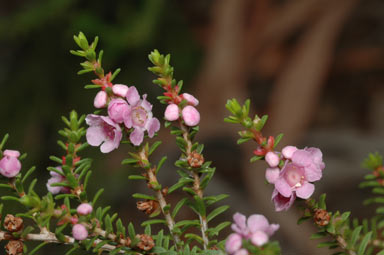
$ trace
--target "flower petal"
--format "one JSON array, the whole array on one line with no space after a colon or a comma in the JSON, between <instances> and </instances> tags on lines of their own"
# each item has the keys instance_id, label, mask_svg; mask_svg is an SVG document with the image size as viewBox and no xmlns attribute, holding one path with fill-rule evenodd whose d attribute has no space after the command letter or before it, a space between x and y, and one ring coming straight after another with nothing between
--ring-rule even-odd
<instances>
[{"instance_id":1,"label":"flower petal","mask_svg":"<svg viewBox=\"0 0 384 255\"><path fill-rule=\"evenodd\" d=\"M268 221L264 215L258 214L254 214L249 217L247 221L247 225L249 229L252 233L254 233L258 231L263 231L263 232L268 229L269 225Z\"/></svg>"},{"instance_id":2,"label":"flower petal","mask_svg":"<svg viewBox=\"0 0 384 255\"><path fill-rule=\"evenodd\" d=\"M285 197L290 197L292 194L292 189L289 185L283 178L279 178L275 183L275 187L280 194Z\"/></svg>"},{"instance_id":3,"label":"flower petal","mask_svg":"<svg viewBox=\"0 0 384 255\"><path fill-rule=\"evenodd\" d=\"M251 242L255 245L257 246L261 246L268 242L269 238L267 234L265 232L261 231L256 231L256 232L252 234L251 238Z\"/></svg>"},{"instance_id":4,"label":"flower petal","mask_svg":"<svg viewBox=\"0 0 384 255\"><path fill-rule=\"evenodd\" d=\"M279 168L267 168L265 175L266 180L270 183L272 183L272 184L276 182L276 181L279 177L280 172Z\"/></svg>"},{"instance_id":5,"label":"flower petal","mask_svg":"<svg viewBox=\"0 0 384 255\"><path fill-rule=\"evenodd\" d=\"M135 146L139 146L142 142L144 137L144 131L138 128L135 128L133 132L130 135L130 140Z\"/></svg>"},{"instance_id":6,"label":"flower petal","mask_svg":"<svg viewBox=\"0 0 384 255\"><path fill-rule=\"evenodd\" d=\"M88 144L90 144L92 146L99 146L105 139L106 138L102 127L100 126L91 126L87 129L86 133L86 137Z\"/></svg>"},{"instance_id":7,"label":"flower petal","mask_svg":"<svg viewBox=\"0 0 384 255\"><path fill-rule=\"evenodd\" d=\"M140 96L136 88L137 87L132 86L130 87L129 87L126 97L127 100L130 105L133 106L137 104L140 100Z\"/></svg>"},{"instance_id":8,"label":"flower petal","mask_svg":"<svg viewBox=\"0 0 384 255\"><path fill-rule=\"evenodd\" d=\"M160 128L160 123L158 119L157 118L153 118L149 121L148 130L147 128L148 134L148 135L151 139L154 135L156 131L157 132Z\"/></svg>"},{"instance_id":9,"label":"flower petal","mask_svg":"<svg viewBox=\"0 0 384 255\"><path fill-rule=\"evenodd\" d=\"M298 150L294 152L292 156L292 162L300 166L306 166L310 165L313 161L310 153L304 150Z\"/></svg>"},{"instance_id":10,"label":"flower petal","mask_svg":"<svg viewBox=\"0 0 384 255\"><path fill-rule=\"evenodd\" d=\"M306 182L301 187L296 190L296 196L304 199L308 199L313 193L315 188L314 184Z\"/></svg>"}]
</instances>

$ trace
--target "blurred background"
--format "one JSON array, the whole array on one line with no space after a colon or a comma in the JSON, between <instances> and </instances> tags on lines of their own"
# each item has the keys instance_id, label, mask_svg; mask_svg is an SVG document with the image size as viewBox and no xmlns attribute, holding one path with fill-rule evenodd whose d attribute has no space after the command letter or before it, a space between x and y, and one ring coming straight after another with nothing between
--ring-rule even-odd
<instances>
[{"instance_id":1,"label":"blurred background","mask_svg":"<svg viewBox=\"0 0 384 255\"><path fill-rule=\"evenodd\" d=\"M384 2L380 0L258 0L133 1L119 0L104 1L44 0L1 0L0 5L0 136L8 132L11 136L7 148L29 152L24 166L37 165L40 194L46 194L45 181L49 175L45 167L54 165L47 156L64 154L55 143L59 136L56 131L64 125L59 118L75 108L80 114L92 113L95 90L84 90L83 86L94 78L91 74L77 75L82 59L70 54L69 49L77 49L72 36L82 30L89 38L99 35L99 49L104 49L103 67L107 70L123 69L114 82L137 86L140 93L148 93L155 114L160 120L165 107L155 100L162 90L151 82L155 77L146 69L150 64L146 56L155 48L164 53L172 53L171 63L175 68L175 78L184 80L184 91L195 95L200 101L199 110L202 114L201 131L196 139L205 144L205 158L212 161L217 168L216 175L206 194L228 193L232 196L224 202L231 205L231 210L218 220L230 220L234 212L265 214L269 220L282 226L274 238L281 242L284 254L332 254L326 248L315 249L317 242L308 239L315 229L311 223L295 226L300 212L295 208L283 213L275 213L270 198L273 187L264 183L264 170L267 166L262 162L248 163L256 144L236 145L238 127L223 122L223 118L228 114L224 106L227 99L235 97L242 102L251 97L253 114L269 114L270 118L264 130L265 135L285 134L280 146L287 144L318 147L323 151L326 167L322 181L316 184L316 196L326 191L330 210L349 210L359 219L373 214L375 207L362 207L362 200L369 195L369 191L356 188L367 170L361 169L360 163L369 152L384 152ZM103 156L97 148L90 148L82 154L94 158L91 192L104 186L105 191L99 204L110 204L126 223L133 221L137 227L147 217L137 210L131 194L135 192L147 192L145 184L128 180L127 175L134 170L121 166L120 162L127 154L128 146L121 146L119 150ZM165 141L153 159L169 154L168 162L160 173L160 181L170 186L177 180L173 160L178 158L179 152L167 130L163 129L156 139ZM56 245L51 245L38 254L52 254L53 247L59 255ZM182 217L192 217L192 213L186 209ZM179 193L170 203L174 203L181 197ZM231 232L223 230L222 239Z\"/></svg>"}]
</instances>

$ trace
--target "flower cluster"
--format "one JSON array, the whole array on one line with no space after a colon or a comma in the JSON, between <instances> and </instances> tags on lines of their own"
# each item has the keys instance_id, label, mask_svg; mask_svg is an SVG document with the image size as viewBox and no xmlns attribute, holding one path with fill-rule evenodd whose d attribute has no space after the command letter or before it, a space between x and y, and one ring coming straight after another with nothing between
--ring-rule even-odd
<instances>
[{"instance_id":1,"label":"flower cluster","mask_svg":"<svg viewBox=\"0 0 384 255\"><path fill-rule=\"evenodd\" d=\"M20 172L21 168L21 164L18 158L19 158L20 154L19 151L13 150L5 150L3 153L3 157L0 161L0 174L4 176L5 177L10 178L14 177Z\"/></svg>"},{"instance_id":2,"label":"flower cluster","mask_svg":"<svg viewBox=\"0 0 384 255\"><path fill-rule=\"evenodd\" d=\"M186 126L197 126L200 121L200 114L195 107L199 104L199 101L193 96L187 93L184 93L181 95L177 97L180 97L175 100L168 102L170 103L167 107L165 111L164 118L169 121L174 121L179 119L181 113L182 118ZM184 100L189 104L185 106L181 109L182 104L180 104L182 101L180 100ZM178 104L177 102L181 102Z\"/></svg>"},{"instance_id":3,"label":"flower cluster","mask_svg":"<svg viewBox=\"0 0 384 255\"><path fill-rule=\"evenodd\" d=\"M304 199L308 199L313 194L315 187L313 182L320 180L322 176L322 171L325 167L322 158L322 152L317 148L312 148L298 149L293 146L285 146L280 155L274 152L269 152L265 155L265 159L270 167L267 169L265 174L267 181L275 186L272 196L276 211L288 210L297 197ZM278 167L282 165L281 169Z\"/></svg>"},{"instance_id":4,"label":"flower cluster","mask_svg":"<svg viewBox=\"0 0 384 255\"><path fill-rule=\"evenodd\" d=\"M108 153L117 148L118 148L123 136L123 130L127 129L130 141L133 145L138 146L143 142L145 130L149 137L153 137L155 133L160 129L160 121L152 115L152 105L146 99L146 95L140 96L137 90L134 86L129 87L122 84L113 85L109 84L106 89L99 91L95 97L94 104L96 108L107 108L108 116L102 116L94 114L89 114L86 118L86 123L90 126L87 130L86 137L89 144L93 146L100 146L101 152ZM105 92L110 90L110 93Z\"/></svg>"},{"instance_id":5,"label":"flower cluster","mask_svg":"<svg viewBox=\"0 0 384 255\"><path fill-rule=\"evenodd\" d=\"M279 224L269 224L269 223L265 216L258 214L251 215L248 219L243 215L239 213L235 213L233 217L235 223L231 225L232 229L235 233L233 233L227 238L225 247L228 254L232 255L248 255L249 253L247 249L243 248L243 241L250 241L254 246L261 247L269 241L269 237L273 235L279 228Z\"/></svg>"}]
</instances>

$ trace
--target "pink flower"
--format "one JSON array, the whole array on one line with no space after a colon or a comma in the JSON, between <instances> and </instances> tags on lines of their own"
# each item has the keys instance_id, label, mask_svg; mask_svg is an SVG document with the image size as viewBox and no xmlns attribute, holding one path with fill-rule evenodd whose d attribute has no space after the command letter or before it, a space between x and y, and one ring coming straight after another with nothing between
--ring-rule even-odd
<instances>
[{"instance_id":1,"label":"pink flower","mask_svg":"<svg viewBox=\"0 0 384 255\"><path fill-rule=\"evenodd\" d=\"M300 150L295 150L291 156L291 160L287 160L284 166L280 172L278 178L274 177L271 182L275 184L275 190L272 196L277 211L286 210L291 206L296 197L296 196L303 199L308 199L313 194L315 187L312 183L321 179L323 170L325 166L322 160L322 154L320 150L316 148L307 148ZM267 168L268 175L272 175L271 170ZM288 156L290 156L288 152Z\"/></svg>"},{"instance_id":2,"label":"pink flower","mask_svg":"<svg viewBox=\"0 0 384 255\"><path fill-rule=\"evenodd\" d=\"M108 114L109 116L114 122L119 123L123 123L124 121L125 112L129 110L129 108L128 103L124 100L120 98L116 98L118 99L112 99L109 104L108 107Z\"/></svg>"},{"instance_id":3,"label":"pink flower","mask_svg":"<svg viewBox=\"0 0 384 255\"><path fill-rule=\"evenodd\" d=\"M184 121L187 126L197 126L200 121L200 115L198 111L197 111L195 107L189 105L185 107L184 107L182 111L182 116Z\"/></svg>"},{"instance_id":4,"label":"pink flower","mask_svg":"<svg viewBox=\"0 0 384 255\"><path fill-rule=\"evenodd\" d=\"M97 108L102 108L106 107L107 104L107 100L108 96L106 92L101 90L101 91L98 92L95 97L94 102L94 107Z\"/></svg>"},{"instance_id":5,"label":"pink flower","mask_svg":"<svg viewBox=\"0 0 384 255\"><path fill-rule=\"evenodd\" d=\"M71 190L67 187L61 186L50 186L55 183L59 183L66 182L66 180L65 176L56 172L52 171L50 171L51 178L49 179L48 180L46 185L49 192L53 193L51 194L65 193L69 193L70 191ZM62 168L59 166L57 167L56 168L61 172L62 172Z\"/></svg>"},{"instance_id":6,"label":"pink flower","mask_svg":"<svg viewBox=\"0 0 384 255\"><path fill-rule=\"evenodd\" d=\"M266 162L270 165L269 166L273 168L278 166L280 161L279 156L274 152L270 152L272 151L268 152L265 156L265 158Z\"/></svg>"},{"instance_id":7,"label":"pink flower","mask_svg":"<svg viewBox=\"0 0 384 255\"><path fill-rule=\"evenodd\" d=\"M233 233L229 235L226 241L225 248L226 246L226 251L229 253L234 253L238 251L242 246L242 236L236 233Z\"/></svg>"},{"instance_id":8,"label":"pink flower","mask_svg":"<svg viewBox=\"0 0 384 255\"><path fill-rule=\"evenodd\" d=\"M122 132L120 126L108 117L91 114L88 114L86 118L86 123L90 126L87 130L86 134L87 142L92 146L97 146L101 145L100 149L102 153L107 153L119 147L120 142L122 138Z\"/></svg>"},{"instance_id":9,"label":"pink flower","mask_svg":"<svg viewBox=\"0 0 384 255\"><path fill-rule=\"evenodd\" d=\"M234 220L234 224L231 226L233 231L242 236L246 240L250 239L253 244L257 246L261 246L268 242L270 236L274 234L275 231L279 228L279 224L269 224L268 220L262 215L258 214L254 214L250 216L247 221L245 216L239 213L233 215Z\"/></svg>"},{"instance_id":10,"label":"pink flower","mask_svg":"<svg viewBox=\"0 0 384 255\"><path fill-rule=\"evenodd\" d=\"M199 104L199 100L197 99L192 95L188 93L183 93L182 96L188 103L189 105L196 106Z\"/></svg>"},{"instance_id":11,"label":"pink flower","mask_svg":"<svg viewBox=\"0 0 384 255\"><path fill-rule=\"evenodd\" d=\"M87 203L84 203L80 204L77 208L77 213L80 215L87 215L91 213L92 213L93 209L93 207L89 204Z\"/></svg>"},{"instance_id":12,"label":"pink flower","mask_svg":"<svg viewBox=\"0 0 384 255\"><path fill-rule=\"evenodd\" d=\"M88 232L86 228L81 224L75 224L72 229L72 232L74 239L81 241L81 240L85 240L88 236Z\"/></svg>"},{"instance_id":13,"label":"pink flower","mask_svg":"<svg viewBox=\"0 0 384 255\"><path fill-rule=\"evenodd\" d=\"M116 95L122 97L126 97L128 90L128 86L121 84L117 84L112 86L112 92Z\"/></svg>"},{"instance_id":14,"label":"pink flower","mask_svg":"<svg viewBox=\"0 0 384 255\"><path fill-rule=\"evenodd\" d=\"M275 188L272 194L272 200L275 206L275 210L278 212L285 210L288 210L292 205L296 198L296 194L294 193L289 197L285 197L280 194Z\"/></svg>"},{"instance_id":15,"label":"pink flower","mask_svg":"<svg viewBox=\"0 0 384 255\"><path fill-rule=\"evenodd\" d=\"M3 157L0 161L0 174L8 178L10 178L14 177L20 172L21 168L21 164L18 158L20 155L19 151L13 150L5 150L3 153Z\"/></svg>"},{"instance_id":16,"label":"pink flower","mask_svg":"<svg viewBox=\"0 0 384 255\"><path fill-rule=\"evenodd\" d=\"M169 104L166 109L164 114L164 118L169 121L174 121L178 119L179 117L180 112L179 107L175 104Z\"/></svg>"},{"instance_id":17,"label":"pink flower","mask_svg":"<svg viewBox=\"0 0 384 255\"><path fill-rule=\"evenodd\" d=\"M132 128L134 129L129 138L133 145L138 146L142 143L144 136L144 132L147 131L150 138L152 138L156 132L160 129L160 124L159 120L152 115L152 106L146 99L146 95L143 95L143 99L141 100L137 90L133 85L128 90L126 97L129 104L129 110L125 112L124 119L124 123L127 128Z\"/></svg>"},{"instance_id":18,"label":"pink flower","mask_svg":"<svg viewBox=\"0 0 384 255\"><path fill-rule=\"evenodd\" d=\"M282 169L279 177L275 182L275 187L282 196L289 197L292 195L292 192L295 192L298 197L305 199L309 198L313 194L314 190L314 186L311 182L319 180L322 176L322 169L324 168L324 164L322 161L322 155L319 149L313 148L308 149L300 150L295 151L292 155L291 162L286 163Z\"/></svg>"}]
</instances>

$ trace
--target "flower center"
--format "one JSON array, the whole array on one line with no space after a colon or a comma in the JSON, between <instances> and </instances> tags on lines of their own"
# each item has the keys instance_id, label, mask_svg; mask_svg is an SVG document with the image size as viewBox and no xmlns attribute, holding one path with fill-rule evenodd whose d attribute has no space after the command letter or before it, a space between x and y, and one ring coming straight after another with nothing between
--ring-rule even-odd
<instances>
[{"instance_id":1,"label":"flower center","mask_svg":"<svg viewBox=\"0 0 384 255\"><path fill-rule=\"evenodd\" d=\"M144 127L145 124L147 120L147 112L143 107L139 106L135 108L134 109L132 112L132 119L134 126L137 126Z\"/></svg>"},{"instance_id":2,"label":"flower center","mask_svg":"<svg viewBox=\"0 0 384 255\"><path fill-rule=\"evenodd\" d=\"M296 167L298 166L292 165L288 165L284 177L288 184L292 187L297 187L295 188L301 187L305 179L304 173L303 169Z\"/></svg>"},{"instance_id":3,"label":"flower center","mask_svg":"<svg viewBox=\"0 0 384 255\"><path fill-rule=\"evenodd\" d=\"M111 126L105 123L104 122L103 129L103 130L106 136L111 140L113 140L115 136L114 127Z\"/></svg>"}]
</instances>

